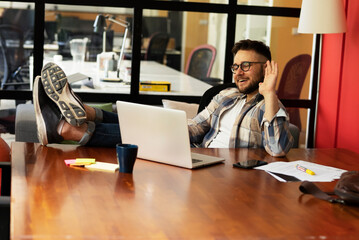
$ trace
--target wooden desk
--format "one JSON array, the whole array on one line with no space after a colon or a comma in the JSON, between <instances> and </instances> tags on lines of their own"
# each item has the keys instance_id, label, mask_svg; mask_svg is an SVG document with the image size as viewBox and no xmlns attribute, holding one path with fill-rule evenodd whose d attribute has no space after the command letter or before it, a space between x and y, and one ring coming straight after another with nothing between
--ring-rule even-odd
<instances>
[{"instance_id":1,"label":"wooden desk","mask_svg":"<svg viewBox=\"0 0 359 240\"><path fill-rule=\"evenodd\" d=\"M226 162L217 165L195 170L190 170L142 160L137 160L133 174L94 172L67 167L62 160L77 157L94 157L99 161L116 162L115 149L77 147L69 145L56 145L45 147L38 144L14 142L12 146L12 185L11 208L11 239L359 239L359 207L353 207L331 204L308 195L302 195L298 189L299 183L281 183L265 172L256 170L243 170L232 167L232 163L249 158L262 159L270 162L279 160L290 161L302 159L350 170L359 170L359 154L339 149L292 149L286 158L274 158L267 155L264 150L232 149L194 149L194 151L225 157ZM336 182L319 184L325 190L332 190Z\"/></svg>"}]
</instances>

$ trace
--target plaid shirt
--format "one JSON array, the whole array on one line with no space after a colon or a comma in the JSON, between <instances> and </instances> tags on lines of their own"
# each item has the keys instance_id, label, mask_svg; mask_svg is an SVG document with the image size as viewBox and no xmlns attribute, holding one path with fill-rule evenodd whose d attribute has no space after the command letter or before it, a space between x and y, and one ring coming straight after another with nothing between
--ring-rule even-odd
<instances>
[{"instance_id":1,"label":"plaid shirt","mask_svg":"<svg viewBox=\"0 0 359 240\"><path fill-rule=\"evenodd\" d=\"M289 130L289 121L284 107L279 101L280 109L270 122L262 116L264 116L265 102L262 95L258 94L246 103L245 103L240 113L236 119L232 129L229 144L229 148L265 148L268 153L273 156L284 156L290 149L293 143L293 138ZM208 147L219 131L219 124L222 114L227 110L233 107L239 100L243 99L247 96L238 92L238 88L229 88L222 91L214 97L208 106L194 118L188 120L189 133L192 146L204 147Z\"/></svg>"}]
</instances>

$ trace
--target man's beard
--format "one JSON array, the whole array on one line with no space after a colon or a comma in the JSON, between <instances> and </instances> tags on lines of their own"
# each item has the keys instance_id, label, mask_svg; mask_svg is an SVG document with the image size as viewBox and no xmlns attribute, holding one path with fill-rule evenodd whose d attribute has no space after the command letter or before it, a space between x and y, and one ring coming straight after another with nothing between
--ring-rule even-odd
<instances>
[{"instance_id":1,"label":"man's beard","mask_svg":"<svg viewBox=\"0 0 359 240\"><path fill-rule=\"evenodd\" d=\"M255 91L259 88L259 83L262 82L263 82L263 80L259 80L255 82L253 82L248 86L244 88L240 89L241 88L238 88L240 93L245 94L249 94Z\"/></svg>"}]
</instances>

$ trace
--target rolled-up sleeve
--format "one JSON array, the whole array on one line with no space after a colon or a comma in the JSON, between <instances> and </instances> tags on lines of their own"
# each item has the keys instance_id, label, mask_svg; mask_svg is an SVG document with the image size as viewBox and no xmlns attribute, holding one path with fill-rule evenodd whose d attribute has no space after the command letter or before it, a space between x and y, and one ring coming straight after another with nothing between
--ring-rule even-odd
<instances>
[{"instance_id":1,"label":"rolled-up sleeve","mask_svg":"<svg viewBox=\"0 0 359 240\"><path fill-rule=\"evenodd\" d=\"M274 117L270 121L264 118L263 118L261 126L264 132L264 147L267 152L271 155L276 157L280 157L284 156L288 153L292 146L294 141L293 137L290 132L289 127L289 123L287 115L284 109L280 108Z\"/></svg>"}]
</instances>

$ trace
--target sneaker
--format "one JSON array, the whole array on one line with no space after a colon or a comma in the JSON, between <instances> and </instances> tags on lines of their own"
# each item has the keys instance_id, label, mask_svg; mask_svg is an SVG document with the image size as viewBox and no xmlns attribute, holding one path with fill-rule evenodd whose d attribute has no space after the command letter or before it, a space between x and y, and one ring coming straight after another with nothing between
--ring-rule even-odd
<instances>
[{"instance_id":1,"label":"sneaker","mask_svg":"<svg viewBox=\"0 0 359 240\"><path fill-rule=\"evenodd\" d=\"M65 139L58 134L57 129L59 124L62 119L62 115L56 104L50 100L45 92L39 77L38 75L35 79L33 87L33 100L35 112L38 136L39 140L42 145L46 145L50 143L60 143Z\"/></svg>"},{"instance_id":2,"label":"sneaker","mask_svg":"<svg viewBox=\"0 0 359 240\"><path fill-rule=\"evenodd\" d=\"M54 63L47 63L42 69L41 78L42 84L48 97L57 105L65 119L68 123L74 126L78 126L86 121L86 112L83 104L79 97L73 92L67 80L67 78L63 70L59 66Z\"/></svg>"}]
</instances>

